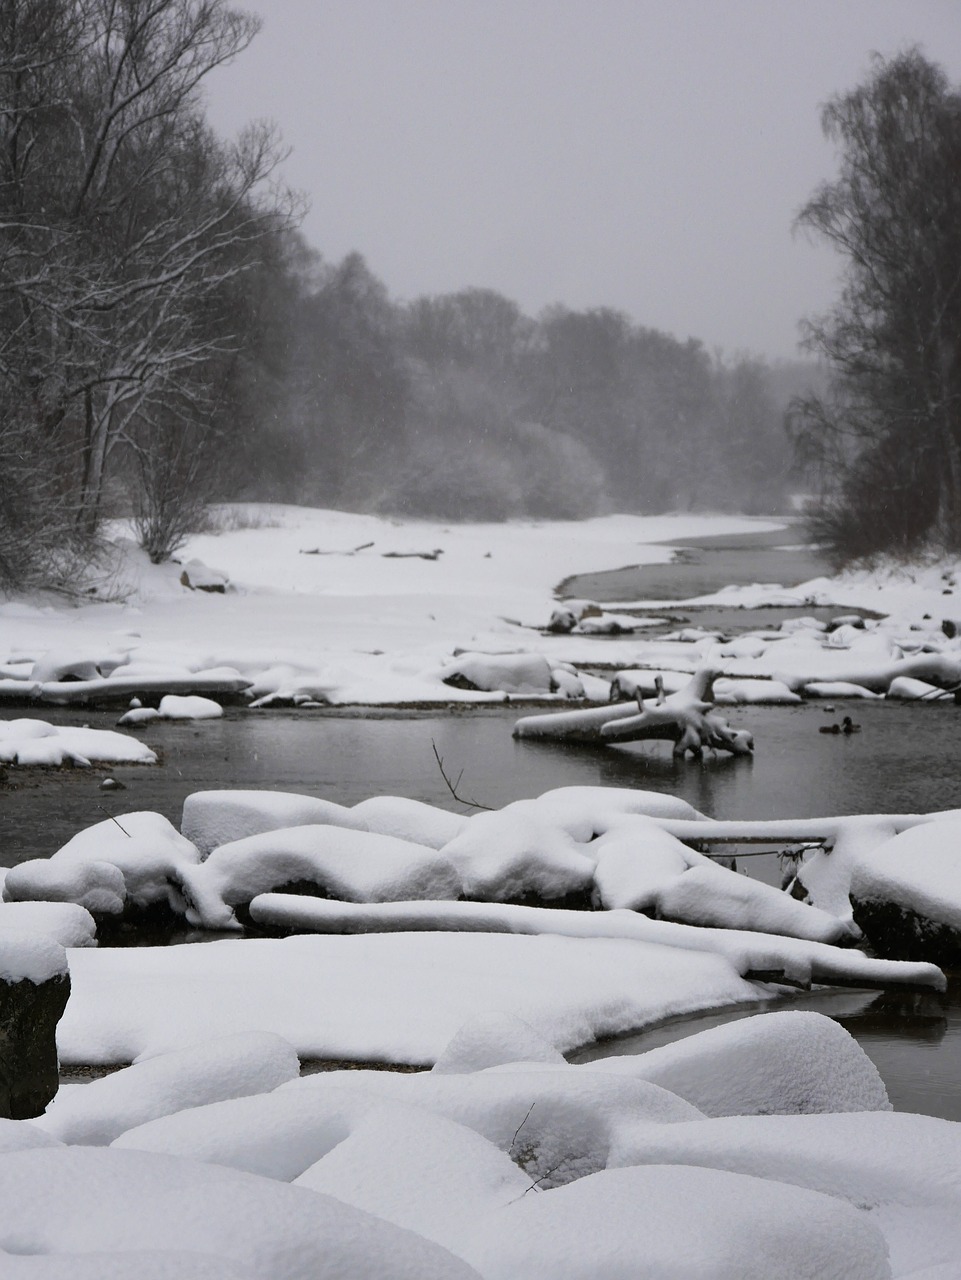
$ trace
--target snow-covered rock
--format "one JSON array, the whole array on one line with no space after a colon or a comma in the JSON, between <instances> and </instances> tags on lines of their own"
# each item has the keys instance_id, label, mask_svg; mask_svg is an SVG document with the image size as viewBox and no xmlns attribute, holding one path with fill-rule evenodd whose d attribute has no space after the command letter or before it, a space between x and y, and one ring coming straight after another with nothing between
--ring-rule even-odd
<instances>
[{"instance_id":1,"label":"snow-covered rock","mask_svg":"<svg viewBox=\"0 0 961 1280\"><path fill-rule=\"evenodd\" d=\"M367 830L434 848L439 849L461 832L467 821L466 817L417 800L392 796L374 796L355 804L350 811Z\"/></svg>"},{"instance_id":2,"label":"snow-covered rock","mask_svg":"<svg viewBox=\"0 0 961 1280\"><path fill-rule=\"evenodd\" d=\"M593 858L568 833L549 820L549 814L540 819L533 806L522 809L509 805L503 810L476 814L469 818L460 832L443 846L441 852L457 869L466 897L480 900L509 901L530 898L552 901L590 892L594 867Z\"/></svg>"},{"instance_id":3,"label":"snow-covered rock","mask_svg":"<svg viewBox=\"0 0 961 1280\"><path fill-rule=\"evenodd\" d=\"M0 1259L5 1267L10 1255L61 1255L147 1251L233 1259L256 1280L312 1280L319 1276L388 1276L406 1280L476 1280L476 1272L441 1247L329 1196L230 1169L140 1151L71 1147L13 1152L0 1161Z\"/></svg>"},{"instance_id":4,"label":"snow-covered rock","mask_svg":"<svg viewBox=\"0 0 961 1280\"><path fill-rule=\"evenodd\" d=\"M96 928L94 920L89 911L72 901L0 901L0 930L46 937L65 948L96 946Z\"/></svg>"},{"instance_id":5,"label":"snow-covered rock","mask_svg":"<svg viewBox=\"0 0 961 1280\"><path fill-rule=\"evenodd\" d=\"M54 726L42 720L22 718L13 720L0 720L0 763L33 766L57 767L66 764L87 766L94 762L118 764L156 764L156 754L136 739L112 731L70 726Z\"/></svg>"},{"instance_id":6,"label":"snow-covered rock","mask_svg":"<svg viewBox=\"0 0 961 1280\"><path fill-rule=\"evenodd\" d=\"M299 1074L300 1061L290 1043L269 1032L246 1032L158 1055L58 1095L35 1125L66 1144L107 1145L126 1130L163 1116L216 1101L268 1092Z\"/></svg>"},{"instance_id":7,"label":"snow-covered rock","mask_svg":"<svg viewBox=\"0 0 961 1280\"><path fill-rule=\"evenodd\" d=\"M235 909L247 905L256 895L291 885L311 887L310 891L322 896L362 902L413 899L456 898L461 893L461 878L451 860L442 852L396 838L366 831L328 825L303 825L264 832L218 846L201 865L183 871L183 887L189 902L187 920L212 928L231 928L237 925Z\"/></svg>"},{"instance_id":8,"label":"snow-covered rock","mask_svg":"<svg viewBox=\"0 0 961 1280\"><path fill-rule=\"evenodd\" d=\"M149 811L138 811L107 819L79 832L48 860L37 859L19 864L8 873L3 887L6 901L44 900L77 902L95 914L119 914L127 904L142 909L162 902L182 915L184 907L180 886L187 868L199 861L199 852L160 814Z\"/></svg>"},{"instance_id":9,"label":"snow-covered rock","mask_svg":"<svg viewBox=\"0 0 961 1280\"><path fill-rule=\"evenodd\" d=\"M681 1096L708 1116L794 1114L892 1109L887 1092L874 1064L847 1031L831 1019L815 1012L782 1010L740 1019L689 1036L641 1054L611 1056L584 1064L584 1068L650 1080Z\"/></svg>"},{"instance_id":10,"label":"snow-covered rock","mask_svg":"<svg viewBox=\"0 0 961 1280\"><path fill-rule=\"evenodd\" d=\"M543 655L526 653L504 654L462 653L440 671L440 679L446 684L479 691L501 691L508 694L523 695L551 693L555 688L550 663Z\"/></svg>"},{"instance_id":11,"label":"snow-covered rock","mask_svg":"<svg viewBox=\"0 0 961 1280\"><path fill-rule=\"evenodd\" d=\"M527 1195L482 1219L457 1249L488 1280L594 1280L599 1276L668 1276L677 1280L808 1280L886 1280L891 1276L883 1234L858 1211L832 1197L758 1178L704 1168L636 1168L603 1171L540 1195Z\"/></svg>"},{"instance_id":12,"label":"snow-covered rock","mask_svg":"<svg viewBox=\"0 0 961 1280\"><path fill-rule=\"evenodd\" d=\"M363 818L347 807L314 797L273 790L238 789L234 790L210 790L191 793L184 801L181 823L182 834L196 846L205 858L215 847L267 831L303 825L329 824L365 831L367 825Z\"/></svg>"}]
</instances>

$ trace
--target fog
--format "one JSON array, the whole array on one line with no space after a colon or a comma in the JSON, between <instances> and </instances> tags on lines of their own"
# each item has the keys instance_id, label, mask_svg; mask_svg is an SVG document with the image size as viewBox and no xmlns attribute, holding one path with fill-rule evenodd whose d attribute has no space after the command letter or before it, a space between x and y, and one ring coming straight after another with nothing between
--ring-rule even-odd
<instances>
[{"instance_id":1,"label":"fog","mask_svg":"<svg viewBox=\"0 0 961 1280\"><path fill-rule=\"evenodd\" d=\"M272 117L292 150L283 173L312 203L304 234L331 261L357 249L398 300L480 286L497 289L533 315L548 304L621 308L640 323L717 346L775 357L794 357L801 316L826 309L835 294L837 262L828 250L791 235L794 216L817 183L831 176L834 156L819 132L819 103L865 78L872 50L888 56L916 42L956 80L961 79L961 9L954 0L674 0L317 0L256 0L241 7L263 14L263 30L240 61L209 79L209 111L218 131L232 133L250 118Z\"/></svg>"}]
</instances>

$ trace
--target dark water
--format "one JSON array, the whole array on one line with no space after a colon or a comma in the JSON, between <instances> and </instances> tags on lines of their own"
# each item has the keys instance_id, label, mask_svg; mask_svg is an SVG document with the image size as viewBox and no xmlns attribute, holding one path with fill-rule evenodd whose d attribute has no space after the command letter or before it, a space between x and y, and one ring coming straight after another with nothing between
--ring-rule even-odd
<instances>
[{"instance_id":1,"label":"dark water","mask_svg":"<svg viewBox=\"0 0 961 1280\"><path fill-rule=\"evenodd\" d=\"M677 601L712 593L727 585L749 585L755 583L776 583L789 587L829 573L829 563L814 549L804 545L805 536L799 525L782 530L705 538L676 539L668 545L678 549L672 562L667 564L631 566L595 574L579 575L565 580L559 592L565 597L591 599L600 603L635 600Z\"/></svg>"},{"instance_id":2,"label":"dark water","mask_svg":"<svg viewBox=\"0 0 961 1280\"><path fill-rule=\"evenodd\" d=\"M161 765L59 770L7 769L7 783L0 785L0 865L50 855L77 831L108 816L140 809L159 810L178 826L184 797L197 789L259 787L289 790L351 804L374 794L404 795L458 810L433 756L435 744L451 779L461 775L457 793L492 808L563 785L629 786L680 795L709 816L737 818L804 817L863 812L925 811L961 806L961 777L956 758L961 712L951 701L917 705L870 701L827 710L818 702L786 707L731 707L725 712L732 725L751 729L757 741L757 756L676 762L665 742L592 749L511 738L513 723L531 707L372 717L311 711L262 713L232 709L220 720L191 724L156 722L139 735L161 755ZM819 734L818 728L850 709L863 730L852 737ZM113 727L116 713L86 711L82 720L94 727ZM50 708L38 713L51 722L77 722L77 712ZM108 774L126 784L122 792L100 792L99 783Z\"/></svg>"}]
</instances>

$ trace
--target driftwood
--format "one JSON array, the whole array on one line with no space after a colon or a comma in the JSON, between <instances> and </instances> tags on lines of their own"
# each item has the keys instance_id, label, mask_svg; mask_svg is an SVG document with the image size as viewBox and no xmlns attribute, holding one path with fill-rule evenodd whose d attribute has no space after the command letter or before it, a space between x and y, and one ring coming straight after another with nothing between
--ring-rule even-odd
<instances>
[{"instance_id":1,"label":"driftwood","mask_svg":"<svg viewBox=\"0 0 961 1280\"><path fill-rule=\"evenodd\" d=\"M516 723L513 732L514 738L543 738L592 745L616 744L631 741L654 739L673 741L673 755L699 757L705 748L743 755L753 754L753 736L745 731L734 730L714 709L713 682L717 674L711 667L696 672L681 690L665 696L660 688L656 703L645 703L639 692L635 702L560 714L525 717Z\"/></svg>"}]
</instances>

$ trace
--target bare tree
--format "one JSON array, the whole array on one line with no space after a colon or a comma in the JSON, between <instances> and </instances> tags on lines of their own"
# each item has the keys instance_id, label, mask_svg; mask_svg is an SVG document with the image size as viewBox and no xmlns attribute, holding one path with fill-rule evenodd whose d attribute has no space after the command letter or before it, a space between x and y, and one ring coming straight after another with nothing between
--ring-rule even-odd
<instances>
[{"instance_id":1,"label":"bare tree","mask_svg":"<svg viewBox=\"0 0 961 1280\"><path fill-rule=\"evenodd\" d=\"M816 517L817 526L841 559L889 549L910 550L929 538L955 549L961 546L961 201L961 94L950 88L943 72L914 49L887 61L876 59L872 75L861 86L828 102L823 115L824 132L838 145L840 176L819 188L799 215L799 224L829 241L847 259L844 288L832 313L808 323L808 345L827 359L833 375L832 395L797 401L791 418L803 460L819 468L827 483Z\"/></svg>"}]
</instances>

